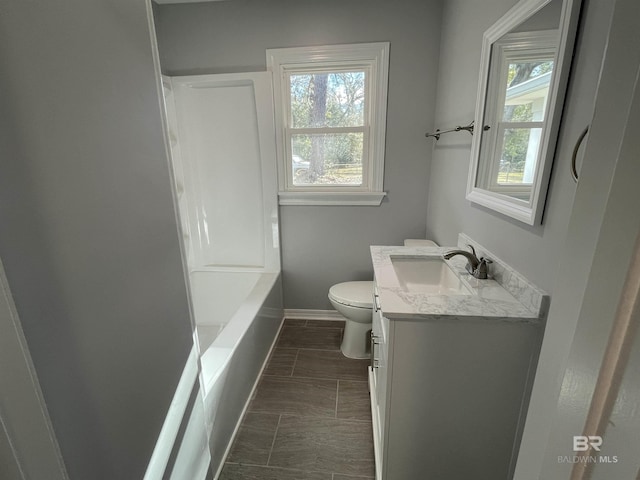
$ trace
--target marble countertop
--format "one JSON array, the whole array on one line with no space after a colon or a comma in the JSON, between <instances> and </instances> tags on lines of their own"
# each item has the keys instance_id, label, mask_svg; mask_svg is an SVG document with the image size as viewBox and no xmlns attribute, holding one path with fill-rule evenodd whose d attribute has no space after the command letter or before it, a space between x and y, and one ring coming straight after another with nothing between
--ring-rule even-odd
<instances>
[{"instance_id":1,"label":"marble countertop","mask_svg":"<svg viewBox=\"0 0 640 480\"><path fill-rule=\"evenodd\" d=\"M461 255L445 261L464 285L470 290L472 294L446 295L439 295L411 292L404 289L397 277L391 258L393 256L442 258L443 253L453 250L459 247L414 247L392 246L370 246L380 307L385 317L392 319L405 319L409 320L432 319L441 317L465 319L488 319L517 322L539 322L542 312L524 304L494 279L480 280L474 278L465 271L466 259Z\"/></svg>"}]
</instances>

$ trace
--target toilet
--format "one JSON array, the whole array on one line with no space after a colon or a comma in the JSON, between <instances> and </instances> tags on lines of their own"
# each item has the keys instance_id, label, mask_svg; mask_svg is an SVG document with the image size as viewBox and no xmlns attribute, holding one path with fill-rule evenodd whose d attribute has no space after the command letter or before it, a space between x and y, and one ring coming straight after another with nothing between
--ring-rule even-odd
<instances>
[{"instance_id":1,"label":"toilet","mask_svg":"<svg viewBox=\"0 0 640 480\"><path fill-rule=\"evenodd\" d=\"M349 358L362 359L369 357L369 333L372 327L373 289L373 281L353 281L335 284L329 290L328 298L335 309L346 318L341 348L343 355ZM420 246L438 246L434 241L421 239L408 239L404 241L404 245L413 247Z\"/></svg>"},{"instance_id":2,"label":"toilet","mask_svg":"<svg viewBox=\"0 0 640 480\"><path fill-rule=\"evenodd\" d=\"M368 357L368 333L371 329L372 321L373 281L354 281L340 283L332 286L329 290L328 298L335 309L345 317L346 321L341 347L342 354L349 358L359 359Z\"/></svg>"}]
</instances>

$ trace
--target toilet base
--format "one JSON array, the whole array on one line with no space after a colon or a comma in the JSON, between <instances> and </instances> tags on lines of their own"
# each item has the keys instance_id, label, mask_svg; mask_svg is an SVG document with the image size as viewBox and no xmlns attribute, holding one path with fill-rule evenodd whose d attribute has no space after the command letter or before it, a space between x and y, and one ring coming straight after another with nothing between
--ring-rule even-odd
<instances>
[{"instance_id":1,"label":"toilet base","mask_svg":"<svg viewBox=\"0 0 640 480\"><path fill-rule=\"evenodd\" d=\"M370 357L370 338L369 333L372 327L372 323L360 323L346 319L345 328L341 348L342 354L346 357L354 359L365 359Z\"/></svg>"}]
</instances>

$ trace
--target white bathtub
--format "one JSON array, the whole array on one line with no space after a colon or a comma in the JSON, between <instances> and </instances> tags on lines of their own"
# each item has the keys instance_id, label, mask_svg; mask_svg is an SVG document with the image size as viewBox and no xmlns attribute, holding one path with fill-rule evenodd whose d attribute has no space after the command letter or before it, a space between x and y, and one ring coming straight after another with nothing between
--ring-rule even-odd
<instances>
[{"instance_id":1,"label":"white bathtub","mask_svg":"<svg viewBox=\"0 0 640 480\"><path fill-rule=\"evenodd\" d=\"M226 325L230 324L235 315L241 308L246 309L252 307L256 311L261 305L264 298L264 291L252 292L260 279L264 285L276 275L252 272L214 271L195 271L190 274L191 288L195 320L197 326L199 345L203 353L213 342ZM230 328L236 328L235 323Z\"/></svg>"},{"instance_id":2,"label":"white bathtub","mask_svg":"<svg viewBox=\"0 0 640 480\"><path fill-rule=\"evenodd\" d=\"M218 471L230 446L232 438L250 398L251 392L257 380L279 330L283 317L280 273L265 273L221 271L195 271L190 276L192 297L201 364L201 383L203 392L205 417L211 453L211 466L214 473Z\"/></svg>"}]
</instances>

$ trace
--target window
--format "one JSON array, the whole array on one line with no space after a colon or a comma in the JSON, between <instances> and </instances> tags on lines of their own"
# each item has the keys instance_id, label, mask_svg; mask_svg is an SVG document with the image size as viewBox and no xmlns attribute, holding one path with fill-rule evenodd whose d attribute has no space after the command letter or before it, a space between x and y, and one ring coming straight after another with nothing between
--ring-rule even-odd
<instances>
[{"instance_id":1,"label":"window","mask_svg":"<svg viewBox=\"0 0 640 480\"><path fill-rule=\"evenodd\" d=\"M557 47L557 41L555 31L507 35L494 44L492 53L497 59L490 73L487 94L487 114L485 122L491 129L482 147L485 157L491 159L484 171L480 171L488 190L507 194L529 203L534 178L539 164L541 137L546 121L546 112Z\"/></svg>"},{"instance_id":2,"label":"window","mask_svg":"<svg viewBox=\"0 0 640 480\"><path fill-rule=\"evenodd\" d=\"M267 63L273 73L279 168L280 204L289 205L319 204L324 205L379 205L384 197L383 182L389 43L375 43L369 44L341 45L276 49L267 50Z\"/></svg>"}]
</instances>

